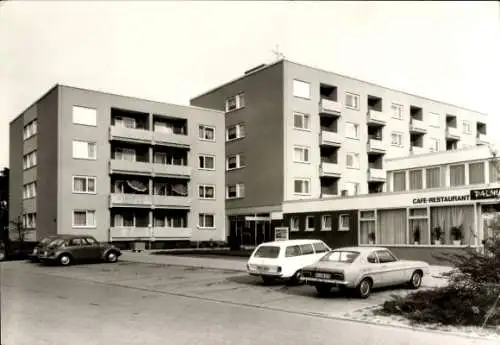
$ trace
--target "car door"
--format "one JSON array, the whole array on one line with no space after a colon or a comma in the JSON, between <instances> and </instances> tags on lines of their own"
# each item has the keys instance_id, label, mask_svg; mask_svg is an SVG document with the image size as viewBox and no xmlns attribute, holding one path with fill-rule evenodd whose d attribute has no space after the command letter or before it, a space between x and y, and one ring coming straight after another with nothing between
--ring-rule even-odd
<instances>
[{"instance_id":1,"label":"car door","mask_svg":"<svg viewBox=\"0 0 500 345\"><path fill-rule=\"evenodd\" d=\"M86 237L85 236L82 250L86 259L91 260L96 260L101 258L101 249L99 243L92 237Z\"/></svg>"},{"instance_id":2,"label":"car door","mask_svg":"<svg viewBox=\"0 0 500 345\"><path fill-rule=\"evenodd\" d=\"M392 254L392 253L387 250L380 250L376 252L381 266L383 284L387 286L391 285L395 285L400 283L402 279L403 272L399 267L397 259Z\"/></svg>"},{"instance_id":3,"label":"car door","mask_svg":"<svg viewBox=\"0 0 500 345\"><path fill-rule=\"evenodd\" d=\"M81 260L84 259L83 244L83 239L78 237L79 238L72 238L67 241L67 248L70 253L73 257L73 258L77 260Z\"/></svg>"},{"instance_id":4,"label":"car door","mask_svg":"<svg viewBox=\"0 0 500 345\"><path fill-rule=\"evenodd\" d=\"M300 268L311 265L317 262L318 261L316 257L314 249L312 243L307 243L309 244L304 244L300 245L301 253Z\"/></svg>"},{"instance_id":5,"label":"car door","mask_svg":"<svg viewBox=\"0 0 500 345\"><path fill-rule=\"evenodd\" d=\"M373 251L367 255L366 264L363 264L364 267L361 267L362 275L371 277L373 281L373 287L379 287L384 285L384 273L382 270L382 266L379 261L379 259L375 251Z\"/></svg>"},{"instance_id":6,"label":"car door","mask_svg":"<svg viewBox=\"0 0 500 345\"><path fill-rule=\"evenodd\" d=\"M283 262L283 267L284 275L293 275L298 269L302 268L302 257L300 247L299 245L291 245L287 246L286 245Z\"/></svg>"}]
</instances>

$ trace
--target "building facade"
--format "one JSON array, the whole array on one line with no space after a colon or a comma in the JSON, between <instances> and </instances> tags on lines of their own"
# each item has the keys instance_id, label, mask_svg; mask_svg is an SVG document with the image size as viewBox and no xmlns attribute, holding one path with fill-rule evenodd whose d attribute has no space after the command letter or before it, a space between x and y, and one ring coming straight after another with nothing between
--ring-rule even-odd
<instances>
[{"instance_id":1,"label":"building facade","mask_svg":"<svg viewBox=\"0 0 500 345\"><path fill-rule=\"evenodd\" d=\"M243 76L192 99L190 104L226 111L226 209L232 239L244 243L257 243L262 239L272 238L272 227L282 222L284 201L363 195L389 191L386 159L397 157L403 157L437 151L449 151L487 144L487 115L474 111L394 90L370 83L284 60L268 65L262 65L246 72Z\"/></svg>"},{"instance_id":2,"label":"building facade","mask_svg":"<svg viewBox=\"0 0 500 345\"><path fill-rule=\"evenodd\" d=\"M98 240L128 243L150 241L161 247L180 241L222 241L226 239L224 207L225 199L224 167L225 137L224 114L218 111L156 102L57 85L10 123L10 186L9 213L12 219L21 219L33 240L52 234L86 233L95 236Z\"/></svg>"},{"instance_id":3,"label":"building facade","mask_svg":"<svg viewBox=\"0 0 500 345\"><path fill-rule=\"evenodd\" d=\"M320 238L333 247L377 245L391 248L401 257L409 259L424 259L430 262L436 262L435 255L460 250L467 246L481 247L484 239L492 236L491 220L500 215L500 161L490 151L488 146L445 152L425 154L387 160L388 178L390 191L378 194L307 200L288 201L284 203L284 226L288 227L290 238Z\"/></svg>"}]
</instances>

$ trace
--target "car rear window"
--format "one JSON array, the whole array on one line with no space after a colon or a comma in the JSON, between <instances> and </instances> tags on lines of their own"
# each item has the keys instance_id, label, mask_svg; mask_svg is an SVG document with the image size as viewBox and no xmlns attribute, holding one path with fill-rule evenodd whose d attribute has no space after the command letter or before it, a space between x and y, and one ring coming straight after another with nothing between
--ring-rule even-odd
<instances>
[{"instance_id":1,"label":"car rear window","mask_svg":"<svg viewBox=\"0 0 500 345\"><path fill-rule=\"evenodd\" d=\"M351 251L332 251L324 256L321 260L322 261L338 262L351 263L361 254L359 252Z\"/></svg>"},{"instance_id":2,"label":"car rear window","mask_svg":"<svg viewBox=\"0 0 500 345\"><path fill-rule=\"evenodd\" d=\"M254 257L267 258L275 258L279 257L280 247L274 246L262 246L258 248L254 254Z\"/></svg>"}]
</instances>

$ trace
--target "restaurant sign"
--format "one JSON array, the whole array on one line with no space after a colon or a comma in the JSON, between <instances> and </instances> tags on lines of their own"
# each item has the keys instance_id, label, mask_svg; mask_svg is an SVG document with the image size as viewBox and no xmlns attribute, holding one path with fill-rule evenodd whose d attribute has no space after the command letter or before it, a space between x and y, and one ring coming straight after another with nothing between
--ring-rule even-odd
<instances>
[{"instance_id":1,"label":"restaurant sign","mask_svg":"<svg viewBox=\"0 0 500 345\"><path fill-rule=\"evenodd\" d=\"M289 231L288 227L276 227L275 230L275 241L285 241L289 239Z\"/></svg>"},{"instance_id":2,"label":"restaurant sign","mask_svg":"<svg viewBox=\"0 0 500 345\"><path fill-rule=\"evenodd\" d=\"M413 204L418 204L437 203L449 202L462 201L466 201L471 200L471 195L465 194L464 195L442 196L426 197L414 198L413 200Z\"/></svg>"},{"instance_id":3,"label":"restaurant sign","mask_svg":"<svg viewBox=\"0 0 500 345\"><path fill-rule=\"evenodd\" d=\"M471 190L470 192L470 196L471 200L495 199L500 197L500 188L488 188L490 189L485 189Z\"/></svg>"}]
</instances>

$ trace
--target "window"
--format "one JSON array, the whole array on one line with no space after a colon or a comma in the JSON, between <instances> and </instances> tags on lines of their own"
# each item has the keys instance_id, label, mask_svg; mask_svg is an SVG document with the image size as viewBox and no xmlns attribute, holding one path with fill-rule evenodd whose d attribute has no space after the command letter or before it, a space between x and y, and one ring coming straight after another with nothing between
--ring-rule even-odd
<instances>
[{"instance_id":1,"label":"window","mask_svg":"<svg viewBox=\"0 0 500 345\"><path fill-rule=\"evenodd\" d=\"M463 121L463 133L466 134L471 134L472 132L472 127L471 122L467 121Z\"/></svg>"},{"instance_id":2,"label":"window","mask_svg":"<svg viewBox=\"0 0 500 345\"><path fill-rule=\"evenodd\" d=\"M347 214L341 214L339 217L339 231L348 231L350 228L350 216Z\"/></svg>"},{"instance_id":3,"label":"window","mask_svg":"<svg viewBox=\"0 0 500 345\"><path fill-rule=\"evenodd\" d=\"M74 140L73 143L73 158L80 159L90 159L95 160L96 158L96 143L94 142L89 142Z\"/></svg>"},{"instance_id":4,"label":"window","mask_svg":"<svg viewBox=\"0 0 500 345\"><path fill-rule=\"evenodd\" d=\"M392 132L391 135L391 144L392 146L403 147L403 133L399 132Z\"/></svg>"},{"instance_id":5,"label":"window","mask_svg":"<svg viewBox=\"0 0 500 345\"><path fill-rule=\"evenodd\" d=\"M360 220L374 220L375 218L375 211L371 210L367 211L360 211Z\"/></svg>"},{"instance_id":6,"label":"window","mask_svg":"<svg viewBox=\"0 0 500 345\"><path fill-rule=\"evenodd\" d=\"M77 106L73 106L72 111L72 120L74 124L77 124L91 126L96 126L97 124L97 111L96 109Z\"/></svg>"},{"instance_id":7,"label":"window","mask_svg":"<svg viewBox=\"0 0 500 345\"><path fill-rule=\"evenodd\" d=\"M353 196L358 194L358 183L356 182L344 182L342 192L342 196Z\"/></svg>"},{"instance_id":8,"label":"window","mask_svg":"<svg viewBox=\"0 0 500 345\"><path fill-rule=\"evenodd\" d=\"M397 261L396 259L390 252L386 251L377 251L376 253L378 257L380 263L387 263Z\"/></svg>"},{"instance_id":9,"label":"window","mask_svg":"<svg viewBox=\"0 0 500 345\"><path fill-rule=\"evenodd\" d=\"M116 148L114 152L114 159L118 160L135 161L136 161L136 153L135 149L131 148Z\"/></svg>"},{"instance_id":10,"label":"window","mask_svg":"<svg viewBox=\"0 0 500 345\"><path fill-rule=\"evenodd\" d=\"M32 229L36 228L36 213L26 213L28 214L24 214L22 219L23 227L27 229Z\"/></svg>"},{"instance_id":11,"label":"window","mask_svg":"<svg viewBox=\"0 0 500 345\"><path fill-rule=\"evenodd\" d=\"M207 155L199 155L199 167L200 169L211 170L215 170L215 156Z\"/></svg>"},{"instance_id":12,"label":"window","mask_svg":"<svg viewBox=\"0 0 500 345\"><path fill-rule=\"evenodd\" d=\"M435 127L440 127L440 114L430 112L429 115L429 122L430 126Z\"/></svg>"},{"instance_id":13,"label":"window","mask_svg":"<svg viewBox=\"0 0 500 345\"><path fill-rule=\"evenodd\" d=\"M299 231L299 217L295 216L292 216L290 219L290 227L291 231Z\"/></svg>"},{"instance_id":14,"label":"window","mask_svg":"<svg viewBox=\"0 0 500 345\"><path fill-rule=\"evenodd\" d=\"M399 104L393 103L392 102L391 108L392 114L392 118L398 119L401 120L403 119L403 106Z\"/></svg>"},{"instance_id":15,"label":"window","mask_svg":"<svg viewBox=\"0 0 500 345\"><path fill-rule=\"evenodd\" d=\"M130 128L135 129L136 127L136 119L132 117L119 116L115 116L117 117L114 117L114 126L125 128Z\"/></svg>"},{"instance_id":16,"label":"window","mask_svg":"<svg viewBox=\"0 0 500 345\"><path fill-rule=\"evenodd\" d=\"M73 176L73 193L85 193L92 194L96 193L96 179L95 177L85 176Z\"/></svg>"},{"instance_id":17,"label":"window","mask_svg":"<svg viewBox=\"0 0 500 345\"><path fill-rule=\"evenodd\" d=\"M243 138L246 136L246 125L242 123L240 124L234 125L227 127L226 132L226 141L230 141Z\"/></svg>"},{"instance_id":18,"label":"window","mask_svg":"<svg viewBox=\"0 0 500 345\"><path fill-rule=\"evenodd\" d=\"M423 189L423 172L422 168L417 170L410 170L409 172L410 186L410 190L419 190Z\"/></svg>"},{"instance_id":19,"label":"window","mask_svg":"<svg viewBox=\"0 0 500 345\"><path fill-rule=\"evenodd\" d=\"M294 146L294 161L297 162L305 163L309 162L309 148L307 147Z\"/></svg>"},{"instance_id":20,"label":"window","mask_svg":"<svg viewBox=\"0 0 500 345\"><path fill-rule=\"evenodd\" d=\"M27 199L36 197L36 182L30 182L32 183L25 184L23 187L23 199Z\"/></svg>"},{"instance_id":21,"label":"window","mask_svg":"<svg viewBox=\"0 0 500 345\"><path fill-rule=\"evenodd\" d=\"M244 93L240 93L236 95L228 98L227 100L226 98L225 106L226 112L237 110L244 107L245 105Z\"/></svg>"},{"instance_id":22,"label":"window","mask_svg":"<svg viewBox=\"0 0 500 345\"><path fill-rule=\"evenodd\" d=\"M348 138L355 139L359 139L359 125L354 123L346 122L345 125L345 136Z\"/></svg>"},{"instance_id":23,"label":"window","mask_svg":"<svg viewBox=\"0 0 500 345\"><path fill-rule=\"evenodd\" d=\"M438 152L440 148L440 143L439 139L435 138L431 138L431 142L430 149L431 152Z\"/></svg>"},{"instance_id":24,"label":"window","mask_svg":"<svg viewBox=\"0 0 500 345\"><path fill-rule=\"evenodd\" d=\"M226 168L227 170L231 170L245 167L246 166L245 157L244 155L240 153L241 154L232 155L227 157L226 160Z\"/></svg>"},{"instance_id":25,"label":"window","mask_svg":"<svg viewBox=\"0 0 500 345\"><path fill-rule=\"evenodd\" d=\"M440 167L436 167L432 168L427 168L426 171L426 188L437 188L441 187L441 171Z\"/></svg>"},{"instance_id":26,"label":"window","mask_svg":"<svg viewBox=\"0 0 500 345\"><path fill-rule=\"evenodd\" d=\"M232 185L228 185L226 188L226 198L228 199L243 198L245 195L245 188L244 184L234 184Z\"/></svg>"},{"instance_id":27,"label":"window","mask_svg":"<svg viewBox=\"0 0 500 345\"><path fill-rule=\"evenodd\" d=\"M314 231L315 225L315 221L314 216L307 216L306 219L306 231Z\"/></svg>"},{"instance_id":28,"label":"window","mask_svg":"<svg viewBox=\"0 0 500 345\"><path fill-rule=\"evenodd\" d=\"M314 249L312 245L313 244L302 244L304 245L300 245L300 248L302 255L307 255L314 254Z\"/></svg>"},{"instance_id":29,"label":"window","mask_svg":"<svg viewBox=\"0 0 500 345\"><path fill-rule=\"evenodd\" d=\"M214 215L212 214L199 213L199 228L211 229L215 228L214 219Z\"/></svg>"},{"instance_id":30,"label":"window","mask_svg":"<svg viewBox=\"0 0 500 345\"><path fill-rule=\"evenodd\" d=\"M290 246L286 247L285 253L285 257L291 257L300 256L301 254L300 247L297 245L293 245L295 246Z\"/></svg>"},{"instance_id":31,"label":"window","mask_svg":"<svg viewBox=\"0 0 500 345\"><path fill-rule=\"evenodd\" d=\"M310 84L306 82L294 79L293 82L293 96L301 98L310 99Z\"/></svg>"},{"instance_id":32,"label":"window","mask_svg":"<svg viewBox=\"0 0 500 345\"><path fill-rule=\"evenodd\" d=\"M310 128L310 116L307 114L306 114L295 112L294 115L294 128L299 129L309 130Z\"/></svg>"},{"instance_id":33,"label":"window","mask_svg":"<svg viewBox=\"0 0 500 345\"><path fill-rule=\"evenodd\" d=\"M499 183L500 181L500 161L498 160L490 160L489 163L489 182L492 183Z\"/></svg>"},{"instance_id":34,"label":"window","mask_svg":"<svg viewBox=\"0 0 500 345\"><path fill-rule=\"evenodd\" d=\"M23 169L25 169L25 170L33 167L37 165L37 152L36 150L23 156Z\"/></svg>"},{"instance_id":35,"label":"window","mask_svg":"<svg viewBox=\"0 0 500 345\"><path fill-rule=\"evenodd\" d=\"M317 242L312 244L316 253L325 253L329 251L329 248L322 242Z\"/></svg>"},{"instance_id":36,"label":"window","mask_svg":"<svg viewBox=\"0 0 500 345\"><path fill-rule=\"evenodd\" d=\"M351 93L346 93L345 104L346 107L351 109L358 110L359 110L359 95Z\"/></svg>"},{"instance_id":37,"label":"window","mask_svg":"<svg viewBox=\"0 0 500 345\"><path fill-rule=\"evenodd\" d=\"M297 194L309 194L310 192L310 181L307 179L295 179L294 182L294 193Z\"/></svg>"},{"instance_id":38,"label":"window","mask_svg":"<svg viewBox=\"0 0 500 345\"><path fill-rule=\"evenodd\" d=\"M405 170L400 172L393 172L392 177L393 175L393 191L396 192L405 191L406 189L406 174Z\"/></svg>"},{"instance_id":39,"label":"window","mask_svg":"<svg viewBox=\"0 0 500 345\"><path fill-rule=\"evenodd\" d=\"M215 186L211 185L199 185L199 198L204 199L215 199Z\"/></svg>"},{"instance_id":40,"label":"window","mask_svg":"<svg viewBox=\"0 0 500 345\"><path fill-rule=\"evenodd\" d=\"M95 211L96 210L75 210L73 213L73 227L96 227Z\"/></svg>"},{"instance_id":41,"label":"window","mask_svg":"<svg viewBox=\"0 0 500 345\"><path fill-rule=\"evenodd\" d=\"M469 166L469 184L480 184L485 183L485 173L484 162L480 162L476 163L470 163Z\"/></svg>"},{"instance_id":42,"label":"window","mask_svg":"<svg viewBox=\"0 0 500 345\"><path fill-rule=\"evenodd\" d=\"M465 185L465 166L466 165L462 164L460 165L450 166L450 186L461 186Z\"/></svg>"},{"instance_id":43,"label":"window","mask_svg":"<svg viewBox=\"0 0 500 345\"><path fill-rule=\"evenodd\" d=\"M209 141L215 141L215 128L213 127L203 125L199 125L199 139Z\"/></svg>"},{"instance_id":44,"label":"window","mask_svg":"<svg viewBox=\"0 0 500 345\"><path fill-rule=\"evenodd\" d=\"M332 216L330 215L323 215L322 218L322 230L325 231L332 230Z\"/></svg>"},{"instance_id":45,"label":"window","mask_svg":"<svg viewBox=\"0 0 500 345\"><path fill-rule=\"evenodd\" d=\"M353 169L360 169L360 161L359 154L357 153L347 153L346 156L346 167Z\"/></svg>"},{"instance_id":46,"label":"window","mask_svg":"<svg viewBox=\"0 0 500 345\"><path fill-rule=\"evenodd\" d=\"M25 140L37 134L37 119L33 120L24 126L23 131L23 139Z\"/></svg>"}]
</instances>

